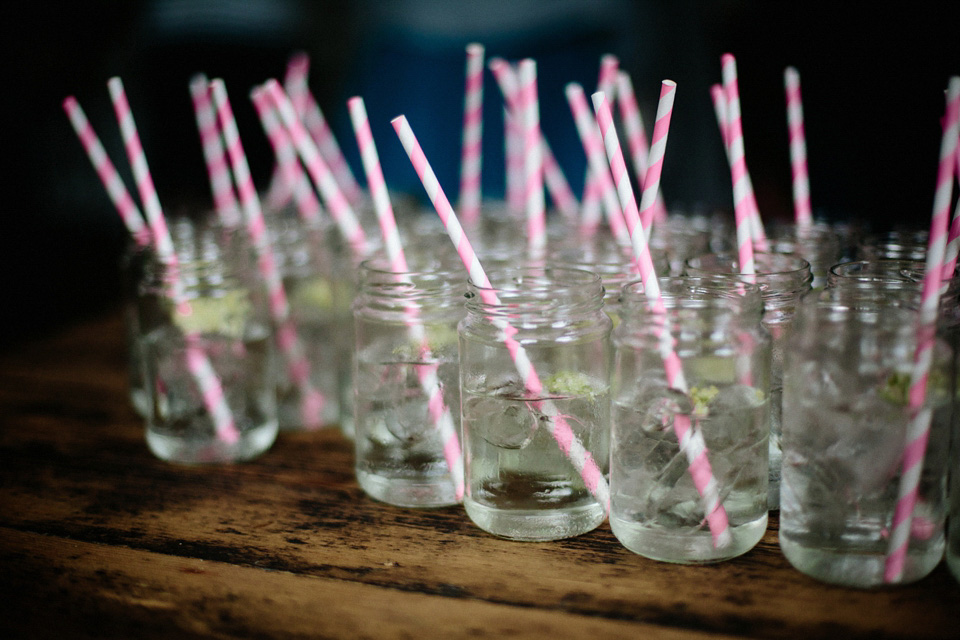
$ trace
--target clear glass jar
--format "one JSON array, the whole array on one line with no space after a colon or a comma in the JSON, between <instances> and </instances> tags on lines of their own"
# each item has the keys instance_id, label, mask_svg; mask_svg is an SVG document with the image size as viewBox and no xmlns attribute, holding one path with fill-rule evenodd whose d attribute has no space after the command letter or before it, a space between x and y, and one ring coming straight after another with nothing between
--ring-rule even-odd
<instances>
[{"instance_id":1,"label":"clear glass jar","mask_svg":"<svg viewBox=\"0 0 960 640\"><path fill-rule=\"evenodd\" d=\"M615 353L611 453L611 528L622 545L634 552L656 560L683 563L717 562L741 555L756 545L766 530L768 513L770 338L761 325L761 299L758 285L733 282L728 279L680 277L660 279L664 309L652 310L640 281L624 284L621 295L622 321L614 334ZM703 443L705 458L690 459L691 445L680 446L688 440ZM681 362L682 378L667 375L673 355ZM707 489L699 484L702 472L713 475Z\"/></svg>"},{"instance_id":2,"label":"clear glass jar","mask_svg":"<svg viewBox=\"0 0 960 640\"><path fill-rule=\"evenodd\" d=\"M687 274L693 276L720 275L747 282L754 282L760 287L764 310L762 323L772 337L772 361L770 391L770 469L768 506L772 510L779 509L779 498L781 451L780 442L782 409L781 405L784 350L796 310L803 299L811 291L812 275L809 262L795 255L758 252L754 254L756 275L750 276L740 276L739 262L735 254L711 254L688 260L686 270Z\"/></svg>"},{"instance_id":3,"label":"clear glass jar","mask_svg":"<svg viewBox=\"0 0 960 640\"><path fill-rule=\"evenodd\" d=\"M885 259L925 261L928 244L929 232L925 230L905 230L901 229L880 233L867 235L862 238L859 248L858 257L863 260L871 260Z\"/></svg>"},{"instance_id":4,"label":"clear glass jar","mask_svg":"<svg viewBox=\"0 0 960 640\"><path fill-rule=\"evenodd\" d=\"M355 469L358 482L365 493L378 500L403 507L435 507L460 503L463 493L463 467L459 440L460 408L457 325L464 315L465 274L461 265L443 265L436 261L412 259L404 273L393 271L386 259L378 258L362 262L359 291L352 308L355 327Z\"/></svg>"},{"instance_id":5,"label":"clear glass jar","mask_svg":"<svg viewBox=\"0 0 960 640\"><path fill-rule=\"evenodd\" d=\"M768 250L772 252L794 254L806 260L810 265L812 279L811 288L815 290L822 289L826 286L829 270L841 260L843 253L843 247L840 235L830 227L824 224L815 224L808 226L792 225L773 226L768 237Z\"/></svg>"},{"instance_id":6,"label":"clear glass jar","mask_svg":"<svg viewBox=\"0 0 960 640\"><path fill-rule=\"evenodd\" d=\"M892 523L898 504L907 427L918 415L929 410L930 428L918 486L902 583L923 579L939 562L943 556L948 448L954 391L949 372L954 352L939 339L934 346L924 405L913 409L908 401L918 332L916 312L895 306L835 300L808 301L801 310L788 345L783 398L783 465L779 541L787 560L800 571L824 582L863 588L882 585Z\"/></svg>"},{"instance_id":7,"label":"clear glass jar","mask_svg":"<svg viewBox=\"0 0 960 640\"><path fill-rule=\"evenodd\" d=\"M244 268L246 246L229 236L204 235L195 243L173 234L178 248L178 264L173 267L155 260L149 264L139 288L138 315L145 385L150 403L146 419L146 441L151 451L162 460L183 463L224 463L253 459L270 449L278 432L275 385L275 352L263 289L253 285L256 281Z\"/></svg>"},{"instance_id":8,"label":"clear glass jar","mask_svg":"<svg viewBox=\"0 0 960 640\"><path fill-rule=\"evenodd\" d=\"M662 270L657 270L658 276L682 276L686 260L710 252L710 244L713 231L702 219L683 215L670 215L665 222L654 224L649 240L650 250L652 254L661 256L667 266Z\"/></svg>"},{"instance_id":9,"label":"clear glass jar","mask_svg":"<svg viewBox=\"0 0 960 640\"><path fill-rule=\"evenodd\" d=\"M140 338L138 307L138 290L143 279L146 267L153 258L152 247L147 239L141 241L131 240L120 259L121 288L123 299L123 314L127 348L128 391L131 404L136 414L145 419L150 410L149 394L143 375L144 371Z\"/></svg>"},{"instance_id":10,"label":"clear glass jar","mask_svg":"<svg viewBox=\"0 0 960 640\"><path fill-rule=\"evenodd\" d=\"M466 482L465 509L473 522L488 533L516 540L552 540L579 535L598 527L606 517L608 494L606 481L609 451L609 378L611 359L611 320L602 310L603 288L598 275L573 268L549 266L491 271L490 289L469 282L466 318L459 324L461 407Z\"/></svg>"},{"instance_id":11,"label":"clear glass jar","mask_svg":"<svg viewBox=\"0 0 960 640\"><path fill-rule=\"evenodd\" d=\"M268 233L289 305L290 325L295 332L309 369L308 386L297 382L284 358L278 359L277 384L278 414L281 431L314 430L324 426L339 424L343 413L341 406L343 392L341 388L341 373L351 368L351 352L340 345L344 340L344 328L351 323L349 309L354 293L343 278L338 277L326 236L337 231L329 225L309 225L292 211L277 211L267 219ZM316 406L309 404L316 399Z\"/></svg>"}]
</instances>

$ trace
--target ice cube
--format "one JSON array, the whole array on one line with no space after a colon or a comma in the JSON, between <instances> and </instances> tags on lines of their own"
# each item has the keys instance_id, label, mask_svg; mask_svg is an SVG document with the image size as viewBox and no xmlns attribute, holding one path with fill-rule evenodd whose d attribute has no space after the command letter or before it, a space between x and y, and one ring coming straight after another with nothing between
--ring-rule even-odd
<instances>
[{"instance_id":1,"label":"ice cube","mask_svg":"<svg viewBox=\"0 0 960 640\"><path fill-rule=\"evenodd\" d=\"M509 399L497 396L483 396L470 398L465 401L463 415L472 432L476 433L493 446L506 449L521 449L529 444L535 434L539 424L539 417L528 404L518 399Z\"/></svg>"}]
</instances>

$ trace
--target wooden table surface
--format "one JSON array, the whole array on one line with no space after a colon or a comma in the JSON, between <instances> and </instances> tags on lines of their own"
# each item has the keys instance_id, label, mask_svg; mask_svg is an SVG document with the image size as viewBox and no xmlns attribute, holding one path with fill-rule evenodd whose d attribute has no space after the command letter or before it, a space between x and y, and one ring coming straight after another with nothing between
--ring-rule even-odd
<instances>
[{"instance_id":1,"label":"wooden table surface","mask_svg":"<svg viewBox=\"0 0 960 640\"><path fill-rule=\"evenodd\" d=\"M494 538L473 526L461 508L409 511L366 499L352 476L352 445L333 428L310 434L282 435L271 450L254 462L232 466L184 467L157 461L145 447L141 423L127 401L124 331L119 313L110 313L0 355L0 638L501 638L572 638L865 637L960 638L960 587L942 563L929 577L913 585L865 592L820 584L792 569L779 550L775 517L759 546L738 559L710 566L681 566L649 561L622 548L606 524L586 535L552 543L517 543Z\"/></svg>"}]
</instances>

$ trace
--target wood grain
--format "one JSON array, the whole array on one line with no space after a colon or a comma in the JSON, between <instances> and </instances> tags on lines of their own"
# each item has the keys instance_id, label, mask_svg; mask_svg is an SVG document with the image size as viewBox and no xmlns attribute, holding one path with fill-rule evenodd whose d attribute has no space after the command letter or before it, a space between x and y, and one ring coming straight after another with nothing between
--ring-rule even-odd
<instances>
[{"instance_id":1,"label":"wood grain","mask_svg":"<svg viewBox=\"0 0 960 640\"><path fill-rule=\"evenodd\" d=\"M410 511L371 501L354 483L351 444L334 428L310 434L283 434L271 450L255 462L234 466L192 467L167 464L153 458L143 443L142 425L126 399L124 336L119 315L113 314L0 356L0 557L5 572L0 591L4 622L15 637L278 637L635 637L646 632L665 637L957 637L960 587L943 565L917 584L871 592L820 585L790 567L779 551L775 518L759 546L737 560L706 566L682 566L649 561L622 548L605 524L587 535L552 543L518 543L495 538L474 527L461 508Z\"/></svg>"}]
</instances>

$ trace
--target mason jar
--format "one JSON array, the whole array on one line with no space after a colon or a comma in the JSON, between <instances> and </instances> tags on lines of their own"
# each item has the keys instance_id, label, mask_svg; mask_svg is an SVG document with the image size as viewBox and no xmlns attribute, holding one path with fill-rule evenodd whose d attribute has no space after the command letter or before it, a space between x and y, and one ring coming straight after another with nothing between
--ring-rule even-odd
<instances>
[{"instance_id":1,"label":"mason jar","mask_svg":"<svg viewBox=\"0 0 960 640\"><path fill-rule=\"evenodd\" d=\"M405 272L396 271L384 257L362 262L358 294L353 304L355 335L355 472L360 487L372 498L402 507L435 507L460 503L463 493L463 464L459 440L460 408L457 325L465 313L463 304L467 281L462 266L412 257Z\"/></svg>"},{"instance_id":2,"label":"mason jar","mask_svg":"<svg viewBox=\"0 0 960 640\"><path fill-rule=\"evenodd\" d=\"M675 277L660 279L662 308L652 307L639 280L624 285L621 294L622 321L614 333L615 354L611 452L611 529L625 548L654 560L683 563L719 562L747 552L762 538L767 526L771 341L761 322L761 300L759 286L715 278ZM671 371L672 362L679 362L680 372ZM703 449L699 457L693 442Z\"/></svg>"},{"instance_id":3,"label":"mason jar","mask_svg":"<svg viewBox=\"0 0 960 640\"><path fill-rule=\"evenodd\" d=\"M271 448L278 431L275 383L275 354L264 291L244 266L248 263L237 252L246 252L246 245L231 236L204 234L198 242L178 242L177 260L172 263L155 259L148 264L138 293L138 319L143 372L148 399L146 422L146 441L151 451L162 460L184 463L226 463L253 459Z\"/></svg>"},{"instance_id":4,"label":"mason jar","mask_svg":"<svg viewBox=\"0 0 960 640\"><path fill-rule=\"evenodd\" d=\"M280 210L267 218L267 231L289 305L289 326L295 333L308 367L306 385L297 379L299 375L284 358L278 358L277 385L278 416L281 431L308 431L339 424L343 413L341 406L343 392L341 388L342 373L350 368L351 351L342 347L350 321L350 306L353 294L345 278L339 277L327 236L337 231L330 225L306 223L292 211ZM275 328L277 338L282 334Z\"/></svg>"},{"instance_id":5,"label":"mason jar","mask_svg":"<svg viewBox=\"0 0 960 640\"><path fill-rule=\"evenodd\" d=\"M612 321L603 311L603 287L599 276L587 271L551 265L490 271L490 283L469 282L466 305L467 315L459 324L461 410L466 484L465 509L472 522L489 533L514 540L552 540L579 535L598 527L606 516L608 495L610 339Z\"/></svg>"},{"instance_id":6,"label":"mason jar","mask_svg":"<svg viewBox=\"0 0 960 640\"><path fill-rule=\"evenodd\" d=\"M811 291L812 275L809 262L798 256L787 254L758 252L754 254L756 275L744 276L740 274L738 258L733 254L709 254L688 260L686 271L690 276L719 275L729 277L740 281L756 283L760 287L763 306L762 323L772 337L772 346L770 396L770 417L771 433L769 442L770 452L769 456L770 468L768 505L771 510L779 509L779 497L781 454L780 442L782 409L781 404L784 350L796 310L803 299Z\"/></svg>"},{"instance_id":7,"label":"mason jar","mask_svg":"<svg viewBox=\"0 0 960 640\"><path fill-rule=\"evenodd\" d=\"M913 450L920 462L902 583L914 582L929 574L942 558L945 544L944 528L947 506L947 471L953 389L949 371L954 351L943 340L935 339L922 405L910 400L918 333L917 312L901 307L840 298L807 302L800 311L789 345L784 378L783 464L779 542L785 556L797 570L824 582L862 588L881 586L890 580L885 575L891 532L898 517L904 470L906 434L913 420L923 420L928 436L925 447Z\"/></svg>"},{"instance_id":8,"label":"mason jar","mask_svg":"<svg viewBox=\"0 0 960 640\"><path fill-rule=\"evenodd\" d=\"M841 260L844 248L840 234L827 224L818 223L808 226L803 226L794 224L773 226L768 237L768 250L777 253L791 253L803 258L810 264L812 279L811 288L815 290L822 289L826 286L829 270Z\"/></svg>"}]
</instances>

